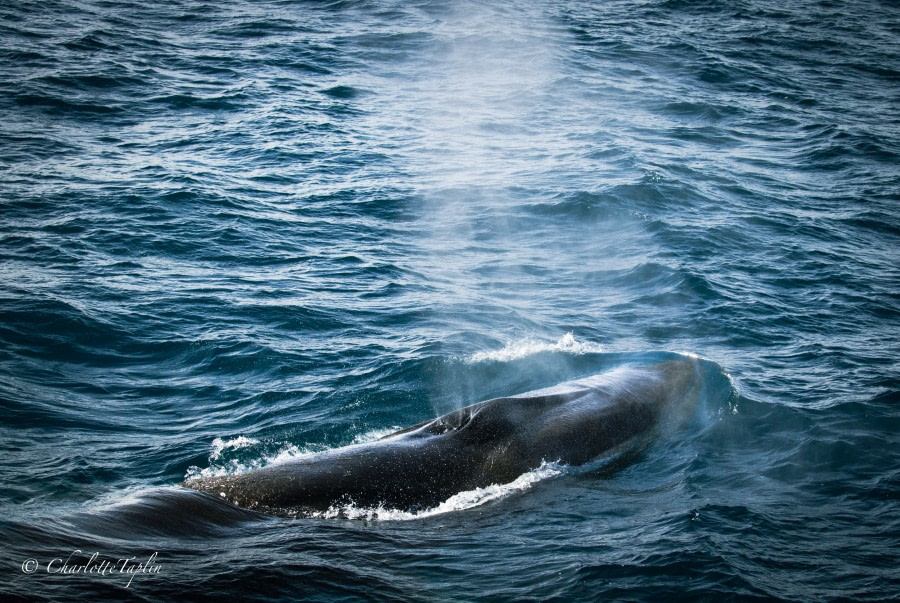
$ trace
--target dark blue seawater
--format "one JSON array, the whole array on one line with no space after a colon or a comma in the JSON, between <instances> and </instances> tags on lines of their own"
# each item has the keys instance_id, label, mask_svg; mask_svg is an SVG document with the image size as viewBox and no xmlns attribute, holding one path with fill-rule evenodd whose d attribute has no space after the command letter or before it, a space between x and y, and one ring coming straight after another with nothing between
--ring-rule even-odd
<instances>
[{"instance_id":1,"label":"dark blue seawater","mask_svg":"<svg viewBox=\"0 0 900 603\"><path fill-rule=\"evenodd\" d=\"M900 586L900 9L890 1L626 0L607 2L266 1L241 3L13 0L0 5L0 545L3 600L540 600L896 600ZM477 401L543 387L626 363L648 362L666 352L687 352L703 357L704 394L690 421L657 437L639 458L613 472L550 471L420 515L368 508L324 518L275 519L219 503L192 504L178 485L188 476L239 472L286 458L371 439ZM96 552L98 562L155 557L148 573L59 573L58 558L82 565Z\"/></svg>"}]
</instances>

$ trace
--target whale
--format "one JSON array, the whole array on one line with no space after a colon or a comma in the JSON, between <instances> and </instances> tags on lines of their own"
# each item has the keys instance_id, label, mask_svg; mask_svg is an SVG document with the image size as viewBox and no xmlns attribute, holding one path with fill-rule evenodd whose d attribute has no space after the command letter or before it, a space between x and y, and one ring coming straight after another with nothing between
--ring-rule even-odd
<instances>
[{"instance_id":1,"label":"whale","mask_svg":"<svg viewBox=\"0 0 900 603\"><path fill-rule=\"evenodd\" d=\"M394 509L415 512L435 507L458 493L508 483L548 462L576 468L641 450L663 424L684 411L698 395L700 379L695 357L682 356L648 365L625 365L544 389L483 401L395 432L380 439L303 456L243 473L188 479L181 486L210 494L240 507L274 515L307 516L347 507Z\"/></svg>"}]
</instances>

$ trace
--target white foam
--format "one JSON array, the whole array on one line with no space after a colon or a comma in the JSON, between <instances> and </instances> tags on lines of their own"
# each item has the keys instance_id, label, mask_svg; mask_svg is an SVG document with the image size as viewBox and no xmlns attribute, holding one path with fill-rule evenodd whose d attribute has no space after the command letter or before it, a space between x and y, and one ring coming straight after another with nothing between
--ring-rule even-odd
<instances>
[{"instance_id":1,"label":"white foam","mask_svg":"<svg viewBox=\"0 0 900 603\"><path fill-rule=\"evenodd\" d=\"M401 429L398 425L394 427L372 430L368 432L355 436L353 440L353 444L360 444L378 440Z\"/></svg>"},{"instance_id":2,"label":"white foam","mask_svg":"<svg viewBox=\"0 0 900 603\"><path fill-rule=\"evenodd\" d=\"M223 451L230 449L234 449L234 450L247 447L258 443L258 440L244 436L239 436L236 438L226 441L221 438L215 438L212 443L212 451L210 455L210 460L216 460L220 458Z\"/></svg>"},{"instance_id":3,"label":"white foam","mask_svg":"<svg viewBox=\"0 0 900 603\"><path fill-rule=\"evenodd\" d=\"M413 520L473 508L505 497L515 493L527 490L540 481L561 474L564 469L558 464L545 462L539 467L520 476L508 484L497 484L458 493L434 507L415 512L387 509L382 506L374 507L357 507L353 505L334 506L322 513L314 515L326 519L340 518L372 520L401 521Z\"/></svg>"},{"instance_id":4,"label":"white foam","mask_svg":"<svg viewBox=\"0 0 900 603\"><path fill-rule=\"evenodd\" d=\"M210 466L202 469L196 466L189 467L185 476L186 481L202 478L241 474L267 466L285 463L301 458L321 453L331 448L324 445L308 445L301 448L293 444L285 443L273 454L263 455L255 459L244 461L230 459L224 462L220 462L224 450L235 450L259 444L259 440L243 436L228 440L224 440L218 437L213 440L209 457ZM355 436L351 446L363 444L380 439L400 429L399 425L387 428L372 430Z\"/></svg>"},{"instance_id":5,"label":"white foam","mask_svg":"<svg viewBox=\"0 0 900 603\"><path fill-rule=\"evenodd\" d=\"M211 465L203 469L196 466L189 467L185 476L186 481L203 478L240 474L266 466L283 463L302 457L321 452L323 448L316 448L310 447L302 449L292 444L286 444L274 454L243 462L233 459L229 460L223 464L216 465L215 461L221 456L221 452L229 447L216 443L222 440L217 437L213 442L212 451L209 458ZM232 446L232 448L240 448L259 443L258 441L241 436L235 440L245 439L247 444Z\"/></svg>"},{"instance_id":6,"label":"white foam","mask_svg":"<svg viewBox=\"0 0 900 603\"><path fill-rule=\"evenodd\" d=\"M570 331L564 335L557 341L553 343L527 338L517 341L507 343L501 350L478 352L472 355L468 361L472 363L489 361L506 362L519 359L542 352L561 352L573 354L600 353L605 350L601 345L594 343L577 341Z\"/></svg>"}]
</instances>

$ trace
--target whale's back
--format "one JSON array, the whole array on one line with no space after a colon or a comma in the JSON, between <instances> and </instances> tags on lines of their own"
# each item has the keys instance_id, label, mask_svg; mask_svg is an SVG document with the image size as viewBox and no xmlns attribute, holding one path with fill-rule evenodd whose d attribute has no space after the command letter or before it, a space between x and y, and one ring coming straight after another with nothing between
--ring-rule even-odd
<instances>
[{"instance_id":1,"label":"whale's back","mask_svg":"<svg viewBox=\"0 0 900 603\"><path fill-rule=\"evenodd\" d=\"M377 441L341 448L242 474L193 480L183 485L220 496L238 505L273 512L302 509L325 510L336 505L377 506L401 509L434 506L457 493L495 484L507 483L547 461L579 466L612 452L639 445L651 435L664 412L696 391L698 376L692 359L684 358L646 367L623 367L549 388L481 402L395 433Z\"/></svg>"}]
</instances>

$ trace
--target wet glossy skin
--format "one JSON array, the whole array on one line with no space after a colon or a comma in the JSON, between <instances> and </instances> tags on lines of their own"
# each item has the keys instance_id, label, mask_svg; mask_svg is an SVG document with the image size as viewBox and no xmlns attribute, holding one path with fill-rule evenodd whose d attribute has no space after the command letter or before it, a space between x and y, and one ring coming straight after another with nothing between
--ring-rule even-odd
<instances>
[{"instance_id":1,"label":"wet glossy skin","mask_svg":"<svg viewBox=\"0 0 900 603\"><path fill-rule=\"evenodd\" d=\"M208 478L185 482L185 486L220 496L239 506L272 512L322 511L336 505L409 509L432 507L459 492L510 482L545 461L580 466L652 433L666 410L683 403L696 395L699 380L694 359L682 358L650 366L621 368L543 390L477 403L428 422L396 432L378 441L336 449L238 475Z\"/></svg>"}]
</instances>

